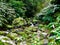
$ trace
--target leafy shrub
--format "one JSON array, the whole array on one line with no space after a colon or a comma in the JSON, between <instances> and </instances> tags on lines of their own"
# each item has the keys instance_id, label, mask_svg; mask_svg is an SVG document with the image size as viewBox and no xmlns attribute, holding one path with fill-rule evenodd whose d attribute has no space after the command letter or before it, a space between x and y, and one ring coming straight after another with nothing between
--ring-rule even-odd
<instances>
[{"instance_id":1,"label":"leafy shrub","mask_svg":"<svg viewBox=\"0 0 60 45\"><path fill-rule=\"evenodd\" d=\"M0 27L4 27L5 24L5 28L7 24L12 24L12 20L16 18L15 10L8 5L8 4L1 2L0 3Z\"/></svg>"},{"instance_id":2,"label":"leafy shrub","mask_svg":"<svg viewBox=\"0 0 60 45\"><path fill-rule=\"evenodd\" d=\"M58 44L59 45L60 43L60 26L51 31L51 33L49 39L50 42L49 43L53 45L56 44L57 45ZM52 44L52 42L53 42L53 43Z\"/></svg>"},{"instance_id":3,"label":"leafy shrub","mask_svg":"<svg viewBox=\"0 0 60 45\"><path fill-rule=\"evenodd\" d=\"M43 4L45 1L43 0L11 0L9 1L11 5L19 15L19 16L26 17L33 17L35 13L36 14L38 12L44 7Z\"/></svg>"},{"instance_id":4,"label":"leafy shrub","mask_svg":"<svg viewBox=\"0 0 60 45\"><path fill-rule=\"evenodd\" d=\"M60 23L56 22L51 22L53 23L49 23L47 26L47 28L51 30L55 28L59 27Z\"/></svg>"},{"instance_id":5,"label":"leafy shrub","mask_svg":"<svg viewBox=\"0 0 60 45\"><path fill-rule=\"evenodd\" d=\"M36 15L37 19L38 19L45 23L47 23L54 22L56 19L56 15L53 14L57 11L55 10L58 10L60 8L56 6L58 5L50 5L46 7L38 14L37 13L37 17Z\"/></svg>"},{"instance_id":6,"label":"leafy shrub","mask_svg":"<svg viewBox=\"0 0 60 45\"><path fill-rule=\"evenodd\" d=\"M17 17L22 16L20 17L24 17L25 13L26 10L24 6L25 4L21 1L11 0L10 3L11 7L13 7L14 8L16 13L17 13Z\"/></svg>"}]
</instances>

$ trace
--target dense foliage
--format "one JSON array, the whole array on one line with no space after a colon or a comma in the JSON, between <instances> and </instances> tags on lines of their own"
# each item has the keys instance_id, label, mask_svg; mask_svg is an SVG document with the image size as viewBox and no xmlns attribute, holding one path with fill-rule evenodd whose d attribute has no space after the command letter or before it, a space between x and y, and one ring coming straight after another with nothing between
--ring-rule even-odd
<instances>
[{"instance_id":1,"label":"dense foliage","mask_svg":"<svg viewBox=\"0 0 60 45\"><path fill-rule=\"evenodd\" d=\"M0 0L0 45L16 45L14 44L19 45L23 45L21 44L25 45L23 44L30 45L60 45L60 1L58 0Z\"/></svg>"}]
</instances>

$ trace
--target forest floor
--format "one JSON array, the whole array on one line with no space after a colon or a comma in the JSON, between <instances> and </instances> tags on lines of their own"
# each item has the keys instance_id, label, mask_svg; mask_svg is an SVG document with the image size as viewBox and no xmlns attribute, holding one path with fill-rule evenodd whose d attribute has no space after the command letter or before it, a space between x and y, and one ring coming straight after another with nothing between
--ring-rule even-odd
<instances>
[{"instance_id":1,"label":"forest floor","mask_svg":"<svg viewBox=\"0 0 60 45\"><path fill-rule=\"evenodd\" d=\"M44 29L40 30L39 28L38 30L38 26L34 26L33 24L29 26L23 26L18 28L12 29L5 31L0 31L0 39L3 43L4 41L4 45L48 45L48 41L50 41L48 39L49 35L49 31Z\"/></svg>"}]
</instances>

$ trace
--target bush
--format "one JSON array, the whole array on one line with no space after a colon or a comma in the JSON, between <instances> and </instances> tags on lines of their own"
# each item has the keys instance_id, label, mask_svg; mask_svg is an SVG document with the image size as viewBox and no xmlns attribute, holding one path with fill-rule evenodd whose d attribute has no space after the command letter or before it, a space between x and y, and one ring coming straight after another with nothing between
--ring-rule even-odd
<instances>
[{"instance_id":1,"label":"bush","mask_svg":"<svg viewBox=\"0 0 60 45\"><path fill-rule=\"evenodd\" d=\"M56 5L50 5L48 6L43 9L42 10L36 17L37 17L37 19L41 20L43 22L48 24L48 23L56 21L56 17L57 17L54 13L58 12L55 10L58 10L60 8Z\"/></svg>"},{"instance_id":2,"label":"bush","mask_svg":"<svg viewBox=\"0 0 60 45\"><path fill-rule=\"evenodd\" d=\"M16 14L17 12L17 17L20 17L18 16L24 17L25 13L26 10L24 6L25 5L22 1L18 1L12 0L10 2L10 6L15 9Z\"/></svg>"},{"instance_id":3,"label":"bush","mask_svg":"<svg viewBox=\"0 0 60 45\"><path fill-rule=\"evenodd\" d=\"M4 27L5 25L5 28L7 24L12 24L13 19L17 18L16 17L15 10L7 4L2 2L0 2L0 27Z\"/></svg>"}]
</instances>

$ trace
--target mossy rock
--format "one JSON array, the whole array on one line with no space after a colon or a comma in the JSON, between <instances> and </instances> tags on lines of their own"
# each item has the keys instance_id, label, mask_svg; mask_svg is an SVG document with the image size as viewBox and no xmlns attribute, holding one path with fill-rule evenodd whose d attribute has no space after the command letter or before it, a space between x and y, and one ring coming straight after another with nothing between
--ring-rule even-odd
<instances>
[{"instance_id":1,"label":"mossy rock","mask_svg":"<svg viewBox=\"0 0 60 45\"><path fill-rule=\"evenodd\" d=\"M22 18L21 17L14 19L12 23L14 26L21 26L25 25L26 21Z\"/></svg>"}]
</instances>

